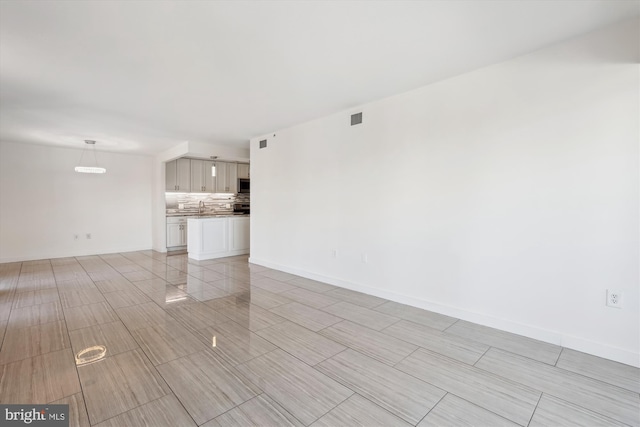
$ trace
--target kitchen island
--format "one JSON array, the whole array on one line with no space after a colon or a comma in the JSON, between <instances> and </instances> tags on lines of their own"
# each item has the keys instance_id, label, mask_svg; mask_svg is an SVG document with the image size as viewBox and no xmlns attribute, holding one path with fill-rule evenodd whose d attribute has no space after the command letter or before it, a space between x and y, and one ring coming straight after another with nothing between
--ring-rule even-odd
<instances>
[{"instance_id":1,"label":"kitchen island","mask_svg":"<svg viewBox=\"0 0 640 427\"><path fill-rule=\"evenodd\" d=\"M188 228L187 249L189 258L197 260L206 260L231 256L249 254L250 220L249 215L217 215L215 216L201 216L188 218Z\"/></svg>"}]
</instances>

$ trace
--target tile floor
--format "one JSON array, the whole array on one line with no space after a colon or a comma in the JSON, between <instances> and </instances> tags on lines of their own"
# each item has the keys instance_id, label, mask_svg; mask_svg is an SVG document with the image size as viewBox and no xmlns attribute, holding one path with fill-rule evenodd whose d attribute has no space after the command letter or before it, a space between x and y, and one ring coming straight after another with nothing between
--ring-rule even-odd
<instances>
[{"instance_id":1,"label":"tile floor","mask_svg":"<svg viewBox=\"0 0 640 427\"><path fill-rule=\"evenodd\" d=\"M483 426L640 425L640 370L567 349L248 263L245 256L201 262L190 262L185 255L168 256L150 251L0 264L0 403L69 403L72 426L283 426L287 425L340 426L407 426L478 425Z\"/></svg>"}]
</instances>

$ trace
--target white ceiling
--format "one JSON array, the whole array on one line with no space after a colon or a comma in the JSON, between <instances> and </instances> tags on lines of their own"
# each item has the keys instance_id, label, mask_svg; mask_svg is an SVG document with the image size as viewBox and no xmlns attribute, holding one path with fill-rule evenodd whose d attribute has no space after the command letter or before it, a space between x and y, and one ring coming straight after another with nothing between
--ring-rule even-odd
<instances>
[{"instance_id":1,"label":"white ceiling","mask_svg":"<svg viewBox=\"0 0 640 427\"><path fill-rule=\"evenodd\" d=\"M96 139L101 149L124 152L158 153L185 141L247 145L249 138L499 62L639 14L640 1L523 0L377 1L24 1L4 0L0 2L0 140L82 147L84 139Z\"/></svg>"}]
</instances>

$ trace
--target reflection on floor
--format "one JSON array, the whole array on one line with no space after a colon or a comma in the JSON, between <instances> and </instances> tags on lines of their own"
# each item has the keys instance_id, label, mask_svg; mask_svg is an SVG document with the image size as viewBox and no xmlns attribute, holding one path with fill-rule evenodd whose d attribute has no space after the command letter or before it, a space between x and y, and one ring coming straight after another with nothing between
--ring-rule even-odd
<instances>
[{"instance_id":1,"label":"reflection on floor","mask_svg":"<svg viewBox=\"0 0 640 427\"><path fill-rule=\"evenodd\" d=\"M132 426L361 425L523 425L640 425L640 370L567 349L248 263L245 256L201 262L190 262L185 255L168 256L150 251L0 264L0 403L69 403L72 425Z\"/></svg>"}]
</instances>

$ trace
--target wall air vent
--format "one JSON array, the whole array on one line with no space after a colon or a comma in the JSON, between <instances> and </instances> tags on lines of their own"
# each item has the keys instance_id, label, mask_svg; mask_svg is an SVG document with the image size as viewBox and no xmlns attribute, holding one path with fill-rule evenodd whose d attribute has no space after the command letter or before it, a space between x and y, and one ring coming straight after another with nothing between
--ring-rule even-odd
<instances>
[{"instance_id":1,"label":"wall air vent","mask_svg":"<svg viewBox=\"0 0 640 427\"><path fill-rule=\"evenodd\" d=\"M260 149L268 147L267 146L267 140L265 139L266 140L261 140L259 143L259 147Z\"/></svg>"},{"instance_id":2,"label":"wall air vent","mask_svg":"<svg viewBox=\"0 0 640 427\"><path fill-rule=\"evenodd\" d=\"M362 112L351 115L351 126L357 125L362 123Z\"/></svg>"}]
</instances>

